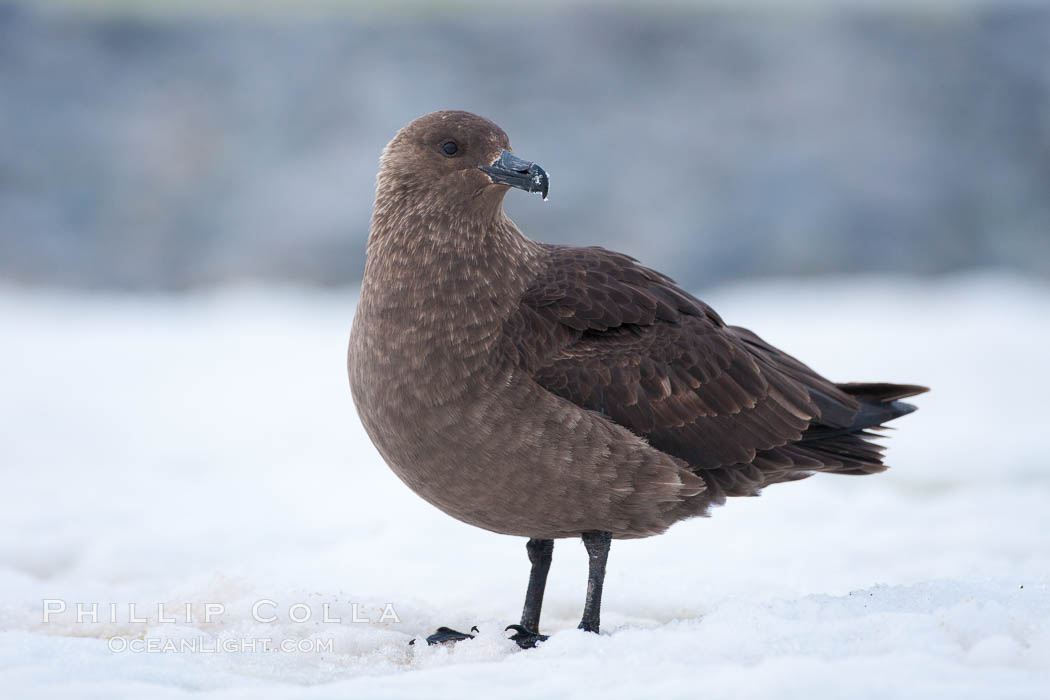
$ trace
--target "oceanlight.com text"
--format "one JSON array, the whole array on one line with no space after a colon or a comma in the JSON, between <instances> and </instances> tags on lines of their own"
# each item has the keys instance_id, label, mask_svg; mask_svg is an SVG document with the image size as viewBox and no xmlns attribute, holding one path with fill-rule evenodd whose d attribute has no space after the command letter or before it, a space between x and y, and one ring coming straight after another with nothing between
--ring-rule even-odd
<instances>
[{"instance_id":1,"label":"oceanlight.com text","mask_svg":"<svg viewBox=\"0 0 1050 700\"><path fill-rule=\"evenodd\" d=\"M175 639L154 637L144 638L136 638L114 637L108 640L107 646L111 652L118 653L246 653L269 652L294 653L332 653L334 648L334 639L284 639L276 640L272 638L226 638L218 639L202 636Z\"/></svg>"}]
</instances>

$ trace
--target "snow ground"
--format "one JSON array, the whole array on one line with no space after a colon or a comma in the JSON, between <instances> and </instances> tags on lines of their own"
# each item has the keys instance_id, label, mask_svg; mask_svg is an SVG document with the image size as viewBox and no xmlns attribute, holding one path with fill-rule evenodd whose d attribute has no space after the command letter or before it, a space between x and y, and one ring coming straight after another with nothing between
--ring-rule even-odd
<instances>
[{"instance_id":1,"label":"snow ground","mask_svg":"<svg viewBox=\"0 0 1050 700\"><path fill-rule=\"evenodd\" d=\"M388 697L539 697L898 698L1046 698L1050 684L1050 472L1046 453L1050 287L1006 277L979 275L924 282L884 277L852 282L773 282L715 290L705 296L730 322L751 327L835 379L922 382L935 388L888 439L890 472L866 478L824 476L771 488L759 499L736 499L711 517L679 524L663 537L613 544L599 638L575 630L584 594L586 558L578 542L558 542L541 626L554 636L538 650L521 653L500 631L519 616L528 567L522 540L483 532L454 521L418 499L386 469L356 421L343 368L354 293L272 289L235 289L181 297L85 296L0 288L0 474L0 684L6 697L301 698ZM222 643L262 638L333 642L331 651L113 651L123 644L192 641L212 650ZM481 629L478 639L449 648L407 644L441 625ZM277 622L253 621L250 606L261 599L275 601ZM100 622L75 621L75 603L100 602ZM43 623L43 599L66 600L69 609ZM289 621L295 603L310 606L310 622ZM225 605L225 612L208 623L202 618L205 603ZM150 618L145 624L128 621L128 603ZM178 622L160 622L156 604L165 603ZM401 621L378 620L387 603ZM320 620L325 602L341 623ZM371 622L352 622L353 606Z\"/></svg>"}]
</instances>

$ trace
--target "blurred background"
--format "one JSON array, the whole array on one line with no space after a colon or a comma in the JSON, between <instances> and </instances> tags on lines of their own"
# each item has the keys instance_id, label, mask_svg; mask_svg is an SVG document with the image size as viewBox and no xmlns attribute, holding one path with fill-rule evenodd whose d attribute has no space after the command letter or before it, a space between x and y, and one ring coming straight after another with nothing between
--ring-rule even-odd
<instances>
[{"instance_id":1,"label":"blurred background","mask_svg":"<svg viewBox=\"0 0 1050 700\"><path fill-rule=\"evenodd\" d=\"M1050 473L1045 437L1050 415L1050 2L975 0L698 0L436 3L365 0L0 0L0 685L15 697L210 697L512 697L516 696L695 697L698 678L713 697L824 698L852 688L856 697L1045 698L1050 679ZM588 559L578 543L559 543L543 612L550 645L524 655L499 632L518 616L528 565L521 541L468 527L421 501L388 470L356 419L345 373L346 344L364 259L379 153L399 127L443 107L472 110L504 126L516 150L551 173L550 202L511 191L505 207L532 238L621 249L678 279L732 323L747 326L834 380L914 382L933 387L887 441L889 472L864 479L823 477L776 487L646 540L617 543L610 562L600 640L576 632ZM115 654L108 639L236 638L246 636L336 637L333 654ZM223 624L114 621L41 623L42 598L141 606L228 604ZM398 606L399 624L258 625L247 612L255 600ZM476 641L450 650L407 645L442 625L483 631Z\"/></svg>"},{"instance_id":2,"label":"blurred background","mask_svg":"<svg viewBox=\"0 0 1050 700\"><path fill-rule=\"evenodd\" d=\"M462 107L502 124L517 150L552 173L552 196L544 207L526 197L508 196L507 208L527 233L542 240L620 248L669 273L689 288L748 277L887 271L924 275L991 266L1045 279L1050 272L1050 6L1040 1L835 2L828 0L471 3L310 0L303 2L92 0L0 3L0 278L22 284L141 290L179 290L238 280L274 280L327 285L355 283L361 274L379 152L397 129L422 113Z\"/></svg>"}]
</instances>

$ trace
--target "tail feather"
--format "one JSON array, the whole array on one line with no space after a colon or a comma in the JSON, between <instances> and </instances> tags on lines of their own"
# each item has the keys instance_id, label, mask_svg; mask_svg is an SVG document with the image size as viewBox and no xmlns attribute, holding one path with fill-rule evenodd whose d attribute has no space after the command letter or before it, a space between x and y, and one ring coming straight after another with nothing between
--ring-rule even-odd
<instances>
[{"instance_id":1,"label":"tail feather","mask_svg":"<svg viewBox=\"0 0 1050 700\"><path fill-rule=\"evenodd\" d=\"M837 383L838 388L860 399L867 399L884 403L890 402L928 392L930 388L919 385L915 385L884 383L855 383Z\"/></svg>"},{"instance_id":2,"label":"tail feather","mask_svg":"<svg viewBox=\"0 0 1050 700\"><path fill-rule=\"evenodd\" d=\"M860 407L850 423L844 426L815 425L803 434L802 441L823 440L868 429L883 427L882 424L915 411L917 407L898 399L913 396L926 392L928 388L917 385L903 385L884 383L846 383L837 385L839 389L849 394L858 400Z\"/></svg>"},{"instance_id":3,"label":"tail feather","mask_svg":"<svg viewBox=\"0 0 1050 700\"><path fill-rule=\"evenodd\" d=\"M831 392L810 387L810 393L821 412L821 421L803 432L801 440L758 452L751 463L698 471L708 485L711 502L720 502L731 496L753 496L769 485L806 478L817 472L851 475L865 475L884 471L887 467L882 460L884 447L877 442L881 432L892 428L883 424L914 411L916 406L899 400L929 391L924 386L881 383L848 383L835 385L840 393L836 398ZM854 402L859 407L854 414L849 404Z\"/></svg>"}]
</instances>

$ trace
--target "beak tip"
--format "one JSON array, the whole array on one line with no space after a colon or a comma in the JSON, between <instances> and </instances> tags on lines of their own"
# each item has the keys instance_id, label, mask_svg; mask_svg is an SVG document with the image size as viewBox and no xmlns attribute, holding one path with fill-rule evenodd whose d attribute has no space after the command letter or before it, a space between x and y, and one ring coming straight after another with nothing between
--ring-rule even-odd
<instances>
[{"instance_id":1,"label":"beak tip","mask_svg":"<svg viewBox=\"0 0 1050 700\"><path fill-rule=\"evenodd\" d=\"M534 178L534 182L540 192L542 200L545 201L548 199L549 183L546 173L542 175L538 175Z\"/></svg>"}]
</instances>

